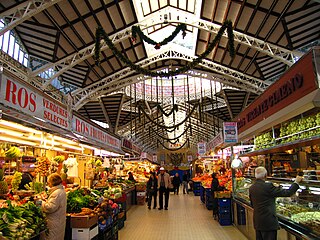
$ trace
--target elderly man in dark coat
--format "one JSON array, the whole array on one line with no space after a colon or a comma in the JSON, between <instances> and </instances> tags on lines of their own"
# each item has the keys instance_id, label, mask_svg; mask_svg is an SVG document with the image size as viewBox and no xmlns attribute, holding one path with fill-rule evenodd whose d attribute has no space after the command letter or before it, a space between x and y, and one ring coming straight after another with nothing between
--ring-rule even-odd
<instances>
[{"instance_id":1,"label":"elderly man in dark coat","mask_svg":"<svg viewBox=\"0 0 320 240\"><path fill-rule=\"evenodd\" d=\"M289 197L293 195L299 188L298 183L302 181L302 177L297 176L295 182L291 185L289 189L284 189L281 187L274 186L273 183L265 181L267 174L267 170L263 167L259 167L255 169L255 174L256 180L254 184L250 187L249 192L251 204L254 210L253 219L254 223L254 227L256 231L256 240L277 240L277 230L279 229L279 225L278 220L276 214L275 197Z\"/></svg>"}]
</instances>

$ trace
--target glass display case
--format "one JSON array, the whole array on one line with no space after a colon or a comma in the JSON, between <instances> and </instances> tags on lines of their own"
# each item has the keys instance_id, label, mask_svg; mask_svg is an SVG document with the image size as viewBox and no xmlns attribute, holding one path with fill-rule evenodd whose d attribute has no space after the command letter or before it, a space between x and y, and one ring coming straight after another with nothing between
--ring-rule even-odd
<instances>
[{"instance_id":1,"label":"glass display case","mask_svg":"<svg viewBox=\"0 0 320 240\"><path fill-rule=\"evenodd\" d=\"M320 239L320 181L316 180L309 180L305 178L300 184L300 189L292 197L278 198L276 200L276 208L280 226L287 231L287 235L292 235L296 237L296 239ZM250 207L249 188L252 184L255 178L238 178L235 183L234 196L235 203L240 206L236 206L234 210L236 212L235 217L235 223L241 226L241 221L243 222L244 215L241 217L239 212L240 210L253 212L252 208ZM269 177L266 179L275 185L279 185L284 188L289 188L293 181L293 178L279 178ZM247 223L252 220L247 219ZM282 239L290 239L290 237L284 238ZM248 213L244 214L248 216Z\"/></svg>"}]
</instances>

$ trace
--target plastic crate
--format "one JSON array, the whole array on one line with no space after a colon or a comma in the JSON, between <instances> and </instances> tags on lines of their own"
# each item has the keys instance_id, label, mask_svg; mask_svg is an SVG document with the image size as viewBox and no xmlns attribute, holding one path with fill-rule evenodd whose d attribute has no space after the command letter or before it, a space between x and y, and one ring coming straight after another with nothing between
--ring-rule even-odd
<instances>
[{"instance_id":1,"label":"plastic crate","mask_svg":"<svg viewBox=\"0 0 320 240\"><path fill-rule=\"evenodd\" d=\"M229 198L221 198L223 199L218 199L218 205L221 207L230 206L231 208L231 199Z\"/></svg>"},{"instance_id":2,"label":"plastic crate","mask_svg":"<svg viewBox=\"0 0 320 240\"><path fill-rule=\"evenodd\" d=\"M112 240L118 240L119 239L118 236L118 230L117 232L113 234L113 236Z\"/></svg>"},{"instance_id":3,"label":"plastic crate","mask_svg":"<svg viewBox=\"0 0 320 240\"><path fill-rule=\"evenodd\" d=\"M200 196L200 191L194 190L194 195L196 196Z\"/></svg>"},{"instance_id":4,"label":"plastic crate","mask_svg":"<svg viewBox=\"0 0 320 240\"><path fill-rule=\"evenodd\" d=\"M219 220L222 219L222 220L229 219L231 222L232 217L231 212L226 212L220 213L219 211L218 216Z\"/></svg>"},{"instance_id":5,"label":"plastic crate","mask_svg":"<svg viewBox=\"0 0 320 240\"><path fill-rule=\"evenodd\" d=\"M118 230L122 229L124 226L124 224L125 220L123 219L119 219L118 222Z\"/></svg>"},{"instance_id":6,"label":"plastic crate","mask_svg":"<svg viewBox=\"0 0 320 240\"><path fill-rule=\"evenodd\" d=\"M229 206L219 206L218 208L218 212L224 213L222 212L231 212L231 207Z\"/></svg>"},{"instance_id":7,"label":"plastic crate","mask_svg":"<svg viewBox=\"0 0 320 240\"><path fill-rule=\"evenodd\" d=\"M232 225L231 219L219 219L219 224L222 226L227 226Z\"/></svg>"},{"instance_id":8,"label":"plastic crate","mask_svg":"<svg viewBox=\"0 0 320 240\"><path fill-rule=\"evenodd\" d=\"M99 231L98 238L100 240L111 240L113 238L112 229L113 228L109 228L104 231Z\"/></svg>"}]
</instances>

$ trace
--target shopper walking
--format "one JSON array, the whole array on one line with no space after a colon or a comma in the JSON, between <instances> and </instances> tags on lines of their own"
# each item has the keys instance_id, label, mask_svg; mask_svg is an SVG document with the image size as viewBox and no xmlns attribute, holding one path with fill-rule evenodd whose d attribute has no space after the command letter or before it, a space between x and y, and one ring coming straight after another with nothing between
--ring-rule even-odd
<instances>
[{"instance_id":1,"label":"shopper walking","mask_svg":"<svg viewBox=\"0 0 320 240\"><path fill-rule=\"evenodd\" d=\"M62 185L62 180L59 174L53 172L48 178L48 185L50 188L49 192L49 196L47 200L42 202L42 209L46 216L47 222L47 226L49 231L48 234L44 234L40 239L53 240L63 240L65 231L66 221L66 208L67 200L66 193Z\"/></svg>"},{"instance_id":2,"label":"shopper walking","mask_svg":"<svg viewBox=\"0 0 320 240\"><path fill-rule=\"evenodd\" d=\"M166 173L164 168L162 166L160 169L160 173L158 177L158 181L159 197L159 208L157 209L162 210L163 208L163 195L165 195L165 205L164 203L165 210L168 210L169 194L169 187L170 175L167 173Z\"/></svg>"},{"instance_id":3,"label":"shopper walking","mask_svg":"<svg viewBox=\"0 0 320 240\"><path fill-rule=\"evenodd\" d=\"M183 194L187 194L186 193L188 194L188 182L189 182L188 173L189 172L185 171L182 177L183 193Z\"/></svg>"},{"instance_id":4,"label":"shopper walking","mask_svg":"<svg viewBox=\"0 0 320 240\"><path fill-rule=\"evenodd\" d=\"M212 175L211 190L212 197L213 211L213 215L214 219L217 219L218 213L218 200L219 199L215 198L215 192L219 191L222 188L219 186L219 182L217 176L218 174L214 172Z\"/></svg>"},{"instance_id":5,"label":"shopper walking","mask_svg":"<svg viewBox=\"0 0 320 240\"><path fill-rule=\"evenodd\" d=\"M157 193L158 183L156 178L155 173L152 173L147 183L147 187L148 201L148 209L152 209L151 208L152 197L154 200L153 209L155 209L157 204Z\"/></svg>"},{"instance_id":6,"label":"shopper walking","mask_svg":"<svg viewBox=\"0 0 320 240\"><path fill-rule=\"evenodd\" d=\"M174 189L174 194L178 194L177 195L179 194L179 189L181 184L181 180L179 175L180 174L176 173L172 180L172 182Z\"/></svg>"},{"instance_id":7,"label":"shopper walking","mask_svg":"<svg viewBox=\"0 0 320 240\"><path fill-rule=\"evenodd\" d=\"M289 189L284 189L280 186L276 187L270 182L265 182L267 174L267 170L263 167L259 167L255 169L255 176L256 180L254 184L249 188L249 193L251 204L254 210L253 217L254 227L256 231L256 240L277 240L277 230L280 228L276 214L275 197L288 197L294 194L299 188L298 182L299 184L302 180L302 177L298 176L296 177L295 182L291 185Z\"/></svg>"}]
</instances>

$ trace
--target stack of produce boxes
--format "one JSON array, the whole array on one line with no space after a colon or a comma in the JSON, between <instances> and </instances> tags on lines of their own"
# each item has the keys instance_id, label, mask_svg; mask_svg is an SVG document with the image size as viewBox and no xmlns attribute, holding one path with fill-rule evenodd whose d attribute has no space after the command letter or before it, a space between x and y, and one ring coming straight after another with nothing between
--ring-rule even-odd
<instances>
[{"instance_id":1,"label":"stack of produce boxes","mask_svg":"<svg viewBox=\"0 0 320 240\"><path fill-rule=\"evenodd\" d=\"M136 191L137 201L137 205L144 205L146 201L146 183L137 183L136 186Z\"/></svg>"}]
</instances>

